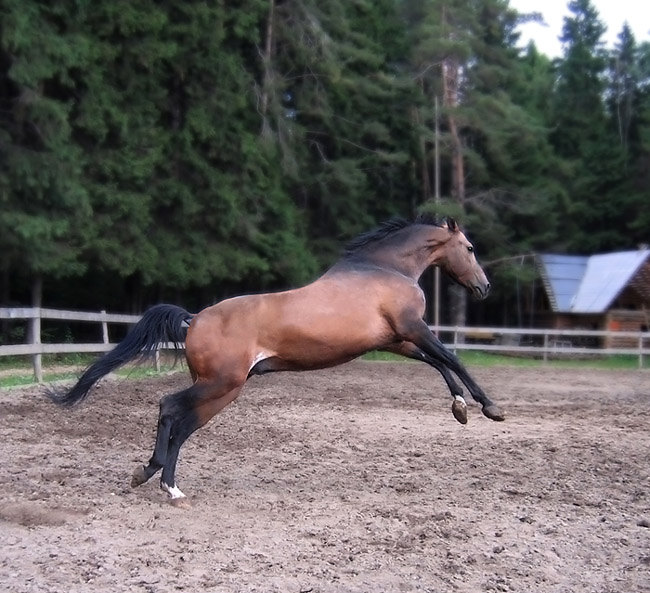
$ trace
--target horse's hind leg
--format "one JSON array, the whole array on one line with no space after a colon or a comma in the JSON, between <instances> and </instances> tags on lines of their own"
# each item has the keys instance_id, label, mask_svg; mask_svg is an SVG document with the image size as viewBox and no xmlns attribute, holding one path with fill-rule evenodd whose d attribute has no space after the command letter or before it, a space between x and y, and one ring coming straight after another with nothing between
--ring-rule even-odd
<instances>
[{"instance_id":1,"label":"horse's hind leg","mask_svg":"<svg viewBox=\"0 0 650 593\"><path fill-rule=\"evenodd\" d=\"M189 388L177 393L167 395L161 398L155 446L153 453L147 465L138 467L132 477L131 486L136 487L146 482L164 466L168 454L172 429L179 411L188 408L189 403L197 397L197 386L193 385Z\"/></svg>"},{"instance_id":2,"label":"horse's hind leg","mask_svg":"<svg viewBox=\"0 0 650 593\"><path fill-rule=\"evenodd\" d=\"M170 430L170 418L162 415L162 410L159 415L157 430L156 442L152 456L146 466L139 466L132 475L131 486L136 487L145 483L158 471L162 468L167 454Z\"/></svg>"},{"instance_id":3,"label":"horse's hind leg","mask_svg":"<svg viewBox=\"0 0 650 593\"><path fill-rule=\"evenodd\" d=\"M189 406L184 413L176 418L172 427L165 461L161 478L161 487L168 492L172 499L186 498L184 494L177 486L175 480L176 466L180 449L191 434L204 425L237 397L242 389L242 385L229 391L224 395L210 397L207 393L202 396L199 401L194 402L195 406Z\"/></svg>"}]
</instances>

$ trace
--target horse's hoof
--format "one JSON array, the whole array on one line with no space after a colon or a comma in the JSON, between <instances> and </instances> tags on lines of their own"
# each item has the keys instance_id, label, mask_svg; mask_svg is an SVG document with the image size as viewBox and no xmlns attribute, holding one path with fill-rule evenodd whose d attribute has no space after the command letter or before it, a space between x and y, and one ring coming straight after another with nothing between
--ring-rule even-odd
<instances>
[{"instance_id":1,"label":"horse's hoof","mask_svg":"<svg viewBox=\"0 0 650 593\"><path fill-rule=\"evenodd\" d=\"M488 418L495 421L505 421L505 416L498 406L494 404L489 405L485 406L482 409L483 414Z\"/></svg>"},{"instance_id":2,"label":"horse's hoof","mask_svg":"<svg viewBox=\"0 0 650 593\"><path fill-rule=\"evenodd\" d=\"M455 398L452 403L452 413L454 417L459 423L463 424L467 424L467 407L465 402L462 398L458 399Z\"/></svg>"},{"instance_id":3,"label":"horse's hoof","mask_svg":"<svg viewBox=\"0 0 650 593\"><path fill-rule=\"evenodd\" d=\"M148 479L146 475L144 466L138 466L134 472L132 476L131 483L131 488L135 488L145 483Z\"/></svg>"},{"instance_id":4,"label":"horse's hoof","mask_svg":"<svg viewBox=\"0 0 650 593\"><path fill-rule=\"evenodd\" d=\"M187 497L183 496L184 497L172 498L168 501L173 507L183 509L191 509L192 505Z\"/></svg>"}]
</instances>

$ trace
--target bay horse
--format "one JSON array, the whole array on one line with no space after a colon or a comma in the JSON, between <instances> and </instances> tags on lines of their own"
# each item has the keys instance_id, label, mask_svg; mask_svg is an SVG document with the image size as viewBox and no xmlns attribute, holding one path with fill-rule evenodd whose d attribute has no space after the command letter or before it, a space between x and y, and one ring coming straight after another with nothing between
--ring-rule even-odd
<instances>
[{"instance_id":1,"label":"bay horse","mask_svg":"<svg viewBox=\"0 0 650 593\"><path fill-rule=\"evenodd\" d=\"M61 393L50 392L50 397L59 404L70 406L84 399L93 385L104 375L125 363L155 351L160 343L172 342L179 346L185 343L185 355L193 382L190 387L161 399L154 451L147 465L138 467L132 478L132 487L144 484L162 468L161 486L175 502L186 497L176 484L175 473L179 450L188 437L238 396L248 378L272 372L320 369L342 364L372 350L386 351L427 363L441 373L451 393L453 414L460 423L467 423L467 412L462 389L452 375L452 371L467 388L471 396L481 404L484 415L493 420L504 420L504 414L486 395L453 353L440 342L424 321L425 297L417 281L429 266L438 266L478 299L485 299L490 288L486 275L477 262L473 246L452 218L439 225L430 220L419 218L412 222L393 220L353 240L342 256L322 277L303 287L282 292L234 297L204 309L194 315L175 305L157 305L148 310L123 341L91 365L69 391Z\"/></svg>"}]
</instances>

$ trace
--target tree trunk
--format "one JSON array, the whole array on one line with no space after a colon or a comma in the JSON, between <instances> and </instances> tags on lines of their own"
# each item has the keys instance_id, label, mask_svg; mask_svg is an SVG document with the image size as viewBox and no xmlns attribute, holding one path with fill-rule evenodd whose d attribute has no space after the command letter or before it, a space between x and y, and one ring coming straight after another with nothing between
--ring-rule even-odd
<instances>
[{"instance_id":1,"label":"tree trunk","mask_svg":"<svg viewBox=\"0 0 650 593\"><path fill-rule=\"evenodd\" d=\"M448 114L447 121L452 142L452 196L464 208L465 196L464 162L462 142L453 110L458 106L458 94L460 66L457 60L453 58L448 58L442 62L443 86L443 102ZM466 326L467 294L464 288L455 284L449 287L451 324L457 326ZM464 341L464 336L459 336L459 342Z\"/></svg>"},{"instance_id":2,"label":"tree trunk","mask_svg":"<svg viewBox=\"0 0 650 593\"><path fill-rule=\"evenodd\" d=\"M453 58L448 58L442 62L443 76L443 103L447 110L448 115L447 120L452 143L452 187L453 197L462 205L464 205L465 199L465 190L464 163L462 142L455 117L453 111L458 105L458 91L460 68L457 60Z\"/></svg>"},{"instance_id":3,"label":"tree trunk","mask_svg":"<svg viewBox=\"0 0 650 593\"><path fill-rule=\"evenodd\" d=\"M422 203L426 202L430 196L430 188L429 171L426 152L426 138L421 132L418 136L419 144L421 179ZM420 130L420 117L418 108L414 107L412 111L412 116L415 128Z\"/></svg>"},{"instance_id":4,"label":"tree trunk","mask_svg":"<svg viewBox=\"0 0 650 593\"><path fill-rule=\"evenodd\" d=\"M262 119L262 125L261 134L264 139L269 140L272 136L272 131L268 116L271 89L273 77L272 70L273 27L275 8L275 0L269 0L269 9L266 26L266 35L264 53L262 58L263 72L263 77L260 101L260 111Z\"/></svg>"}]
</instances>

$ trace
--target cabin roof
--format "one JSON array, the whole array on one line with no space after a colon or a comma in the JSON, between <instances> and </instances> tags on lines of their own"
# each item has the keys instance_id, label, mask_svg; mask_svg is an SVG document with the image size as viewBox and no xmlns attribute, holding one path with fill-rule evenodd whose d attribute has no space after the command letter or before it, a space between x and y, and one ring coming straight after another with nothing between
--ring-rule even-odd
<instances>
[{"instance_id":1,"label":"cabin roof","mask_svg":"<svg viewBox=\"0 0 650 593\"><path fill-rule=\"evenodd\" d=\"M633 250L588 256L581 256L554 254L546 254L538 256L538 265L553 312L568 313L602 313L608 310L620 293L632 280L643 264L650 259L650 249Z\"/></svg>"}]
</instances>

